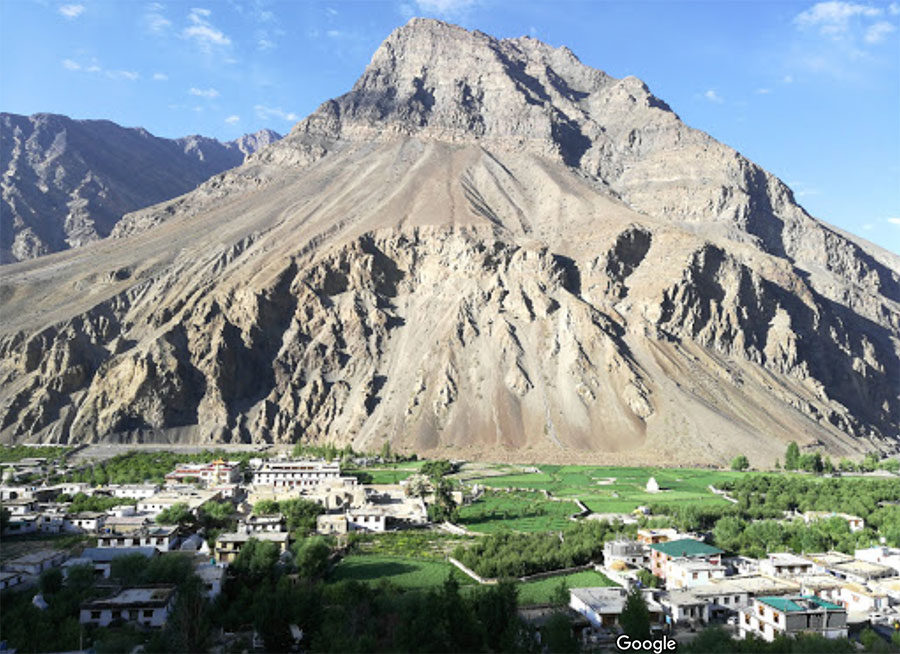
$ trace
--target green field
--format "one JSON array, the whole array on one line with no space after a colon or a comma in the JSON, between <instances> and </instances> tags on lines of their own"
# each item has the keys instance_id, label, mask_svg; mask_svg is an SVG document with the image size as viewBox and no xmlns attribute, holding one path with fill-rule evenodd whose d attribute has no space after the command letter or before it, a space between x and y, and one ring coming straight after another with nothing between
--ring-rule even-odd
<instances>
[{"instance_id":1,"label":"green field","mask_svg":"<svg viewBox=\"0 0 900 654\"><path fill-rule=\"evenodd\" d=\"M525 532L544 531L563 529L571 525L568 516L579 512L575 502L547 500L541 492L501 492L488 490L478 501L459 509L459 523L473 531L488 533L506 529Z\"/></svg>"},{"instance_id":2,"label":"green field","mask_svg":"<svg viewBox=\"0 0 900 654\"><path fill-rule=\"evenodd\" d=\"M475 583L472 579L464 574L451 564L443 561L430 561L405 557L370 555L350 555L341 560L332 572L329 581L334 582L346 580L354 580L369 583L377 583L381 580L385 579L405 589L426 589L442 585L450 573L462 586Z\"/></svg>"},{"instance_id":3,"label":"green field","mask_svg":"<svg viewBox=\"0 0 900 654\"><path fill-rule=\"evenodd\" d=\"M679 503L684 502L703 505L719 505L726 501L708 491L709 484L716 485L739 477L748 473L716 470L583 466L540 465L538 473L528 473L478 478L476 482L487 487L502 488L523 488L548 491L556 497L579 498L591 511L600 513L629 512L641 505L653 503ZM656 493L646 493L645 486L651 476L657 480L662 492Z\"/></svg>"},{"instance_id":4,"label":"green field","mask_svg":"<svg viewBox=\"0 0 900 654\"><path fill-rule=\"evenodd\" d=\"M568 588L607 586L617 585L602 574L591 570L563 576L557 576L537 581L519 584L519 605L539 604L548 603L554 599L554 595L563 580Z\"/></svg>"}]
</instances>

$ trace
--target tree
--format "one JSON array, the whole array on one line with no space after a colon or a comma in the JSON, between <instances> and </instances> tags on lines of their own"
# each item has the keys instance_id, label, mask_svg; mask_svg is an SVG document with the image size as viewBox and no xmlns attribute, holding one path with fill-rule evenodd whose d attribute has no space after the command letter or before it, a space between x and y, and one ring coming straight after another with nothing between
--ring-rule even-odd
<instances>
[{"instance_id":1,"label":"tree","mask_svg":"<svg viewBox=\"0 0 900 654\"><path fill-rule=\"evenodd\" d=\"M317 578L323 576L327 570L328 559L331 551L325 539L320 536L311 536L297 542L294 547L295 562L299 576L307 578Z\"/></svg>"},{"instance_id":2,"label":"tree","mask_svg":"<svg viewBox=\"0 0 900 654\"><path fill-rule=\"evenodd\" d=\"M253 505L253 513L256 515L273 515L279 513L279 502L272 500L262 500Z\"/></svg>"},{"instance_id":3,"label":"tree","mask_svg":"<svg viewBox=\"0 0 900 654\"><path fill-rule=\"evenodd\" d=\"M799 448L796 442L792 441L787 447L785 455L784 470L797 470L799 466L800 453Z\"/></svg>"},{"instance_id":4,"label":"tree","mask_svg":"<svg viewBox=\"0 0 900 654\"><path fill-rule=\"evenodd\" d=\"M405 494L410 497L416 497L420 499L424 498L428 493L430 489L430 484L428 478L422 474L412 474L407 480L405 488Z\"/></svg>"},{"instance_id":5,"label":"tree","mask_svg":"<svg viewBox=\"0 0 900 654\"><path fill-rule=\"evenodd\" d=\"M62 589L63 583L63 574L59 568L51 568L43 572L40 576L39 585L41 593L45 596L53 595Z\"/></svg>"},{"instance_id":6,"label":"tree","mask_svg":"<svg viewBox=\"0 0 900 654\"><path fill-rule=\"evenodd\" d=\"M735 471L744 471L748 469L750 465L748 458L744 455L740 455L731 460L731 469Z\"/></svg>"},{"instance_id":7,"label":"tree","mask_svg":"<svg viewBox=\"0 0 900 654\"><path fill-rule=\"evenodd\" d=\"M570 618L564 613L555 613L545 622L541 629L541 642L549 653L570 653L579 651L579 643L572 633L572 626Z\"/></svg>"},{"instance_id":8,"label":"tree","mask_svg":"<svg viewBox=\"0 0 900 654\"><path fill-rule=\"evenodd\" d=\"M435 480L453 472L453 465L447 460L435 460L433 461L427 461L421 466L420 473L434 480Z\"/></svg>"},{"instance_id":9,"label":"tree","mask_svg":"<svg viewBox=\"0 0 900 654\"><path fill-rule=\"evenodd\" d=\"M638 587L634 586L629 592L620 619L620 623L625 633L634 639L640 639L649 638L650 634L650 614L642 593Z\"/></svg>"},{"instance_id":10,"label":"tree","mask_svg":"<svg viewBox=\"0 0 900 654\"><path fill-rule=\"evenodd\" d=\"M170 506L159 513L156 518L156 522L159 524L173 525L178 524L186 524L194 521L194 517L186 503L177 503Z\"/></svg>"},{"instance_id":11,"label":"tree","mask_svg":"<svg viewBox=\"0 0 900 654\"><path fill-rule=\"evenodd\" d=\"M5 507L0 506L0 532L4 531L9 523L11 515L11 512Z\"/></svg>"},{"instance_id":12,"label":"tree","mask_svg":"<svg viewBox=\"0 0 900 654\"><path fill-rule=\"evenodd\" d=\"M384 462L392 460L390 441L385 441L381 449L381 457Z\"/></svg>"}]
</instances>

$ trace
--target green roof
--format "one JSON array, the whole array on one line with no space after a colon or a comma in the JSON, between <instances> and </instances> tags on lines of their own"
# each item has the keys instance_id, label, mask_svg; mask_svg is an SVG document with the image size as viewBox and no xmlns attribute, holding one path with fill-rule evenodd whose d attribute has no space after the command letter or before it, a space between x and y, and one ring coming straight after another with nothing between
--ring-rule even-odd
<instances>
[{"instance_id":1,"label":"green roof","mask_svg":"<svg viewBox=\"0 0 900 654\"><path fill-rule=\"evenodd\" d=\"M777 610L784 612L804 612L817 607L832 610L840 610L844 607L826 601L814 596L802 596L798 599L806 600L817 606L815 607L805 607L797 603L792 599L780 597L761 597L757 600Z\"/></svg>"},{"instance_id":2,"label":"green roof","mask_svg":"<svg viewBox=\"0 0 900 654\"><path fill-rule=\"evenodd\" d=\"M681 540L671 541L650 545L650 548L672 557L694 557L709 556L723 553L723 550L694 539L679 539Z\"/></svg>"}]
</instances>

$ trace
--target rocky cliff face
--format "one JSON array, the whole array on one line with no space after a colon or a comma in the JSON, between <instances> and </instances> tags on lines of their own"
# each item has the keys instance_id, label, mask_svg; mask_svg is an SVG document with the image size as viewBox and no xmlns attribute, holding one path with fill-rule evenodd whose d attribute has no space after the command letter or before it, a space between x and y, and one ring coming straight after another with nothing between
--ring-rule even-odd
<instances>
[{"instance_id":1,"label":"rocky cliff face","mask_svg":"<svg viewBox=\"0 0 900 654\"><path fill-rule=\"evenodd\" d=\"M0 117L0 168L3 172L0 211L0 262L22 260L82 245L106 237L124 214L185 193L212 176L241 164L246 156L277 140L278 135L269 129L226 143L200 136L191 136L175 140L156 138L145 130L124 128L108 121L76 121L60 115L38 114L29 117L4 113Z\"/></svg>"},{"instance_id":2,"label":"rocky cliff face","mask_svg":"<svg viewBox=\"0 0 900 654\"><path fill-rule=\"evenodd\" d=\"M780 181L710 137L688 127L637 79L617 80L581 64L570 52L529 39L499 40L434 21L415 20L388 37L350 93L324 104L283 139L179 198L126 216L107 239L43 265L38 261L9 266L0 294L5 319L0 336L0 434L5 441L335 441L373 450L389 439L394 447L442 455L570 461L713 463L743 452L759 463L775 460L790 439L837 454L898 447L900 314L900 261L889 253L865 247L807 215Z\"/></svg>"}]
</instances>

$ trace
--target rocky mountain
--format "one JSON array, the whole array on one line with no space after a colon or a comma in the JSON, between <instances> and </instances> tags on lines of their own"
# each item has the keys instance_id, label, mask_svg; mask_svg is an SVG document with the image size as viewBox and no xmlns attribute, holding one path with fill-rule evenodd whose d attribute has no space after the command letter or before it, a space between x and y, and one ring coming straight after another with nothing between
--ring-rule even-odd
<instances>
[{"instance_id":1,"label":"rocky mountain","mask_svg":"<svg viewBox=\"0 0 900 654\"><path fill-rule=\"evenodd\" d=\"M31 116L2 113L0 117L0 168L2 172L0 214L0 263L22 260L82 245L105 237L124 214L186 193L215 174L241 164L248 155L280 138L275 132L265 129L226 143L196 135L173 140L159 138L140 128L125 128L108 121L71 119L62 115L38 114Z\"/></svg>"},{"instance_id":2,"label":"rocky mountain","mask_svg":"<svg viewBox=\"0 0 900 654\"><path fill-rule=\"evenodd\" d=\"M336 442L374 451L387 439L395 448L457 458L715 464L743 452L755 463L772 463L790 440L837 455L897 449L900 375L900 258L810 218L781 181L715 139L686 125L637 78L616 79L580 63L570 51L527 38L501 40L433 20L415 19L387 38L349 93L325 103L280 140L186 195L125 216L107 239L73 251L5 267L0 296L0 437L5 441Z\"/></svg>"}]
</instances>

